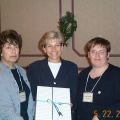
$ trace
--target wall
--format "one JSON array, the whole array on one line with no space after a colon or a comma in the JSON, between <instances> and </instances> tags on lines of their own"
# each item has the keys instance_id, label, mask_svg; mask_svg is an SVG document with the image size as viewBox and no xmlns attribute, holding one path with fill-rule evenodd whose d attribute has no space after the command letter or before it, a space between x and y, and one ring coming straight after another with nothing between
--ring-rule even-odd
<instances>
[{"instance_id":1,"label":"wall","mask_svg":"<svg viewBox=\"0 0 120 120\"><path fill-rule=\"evenodd\" d=\"M44 56L38 47L38 43L43 34L48 31L53 30L58 30L58 27L57 29L59 18L64 15L65 15L66 11L68 11L73 12L78 23L78 27L77 30L73 36L74 37L69 40L69 46L64 48L62 55L62 59L70 60L74 62L78 65L79 70L80 70L89 66L88 62L85 56L85 54L84 47L87 41L97 36L106 38L107 39L111 42L112 47L111 56L109 60L109 62L116 65L120 67L119 60L120 62L120 33L119 35L120 29L120 0L0 0L1 10L1 20L0 18L1 26L1 31L8 29L14 29L19 32L22 36L23 40L23 47L21 55L21 57L19 60L18 65L25 67L29 65L31 63L37 60L40 60L44 58Z\"/></svg>"}]
</instances>

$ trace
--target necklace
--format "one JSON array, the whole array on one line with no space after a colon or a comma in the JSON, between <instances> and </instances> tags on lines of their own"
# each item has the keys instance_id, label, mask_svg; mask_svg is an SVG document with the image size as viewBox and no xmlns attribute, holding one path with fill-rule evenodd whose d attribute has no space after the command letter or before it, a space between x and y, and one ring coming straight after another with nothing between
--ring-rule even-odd
<instances>
[{"instance_id":1,"label":"necklace","mask_svg":"<svg viewBox=\"0 0 120 120\"><path fill-rule=\"evenodd\" d=\"M105 70L99 78L95 84L90 92L93 92L94 89L100 80L102 76L107 69L105 69ZM85 89L85 92L87 92L87 88L88 80L90 75L90 71L87 78ZM107 68L108 68L108 67L107 66Z\"/></svg>"},{"instance_id":2,"label":"necklace","mask_svg":"<svg viewBox=\"0 0 120 120\"><path fill-rule=\"evenodd\" d=\"M23 92L23 86L20 74L19 70L17 68L17 73L18 73L21 85L22 89Z\"/></svg>"},{"instance_id":3,"label":"necklace","mask_svg":"<svg viewBox=\"0 0 120 120\"><path fill-rule=\"evenodd\" d=\"M94 89L100 80L103 74L102 74L97 81L90 92L93 92ZM89 72L87 79L85 88L85 92L87 92L87 89L86 91L87 87L88 81L90 74Z\"/></svg>"}]
</instances>

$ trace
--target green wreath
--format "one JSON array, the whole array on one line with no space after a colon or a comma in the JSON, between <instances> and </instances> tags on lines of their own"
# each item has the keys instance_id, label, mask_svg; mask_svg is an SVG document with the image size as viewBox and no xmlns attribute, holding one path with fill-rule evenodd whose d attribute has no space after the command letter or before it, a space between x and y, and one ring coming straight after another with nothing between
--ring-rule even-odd
<instances>
[{"instance_id":1,"label":"green wreath","mask_svg":"<svg viewBox=\"0 0 120 120\"><path fill-rule=\"evenodd\" d=\"M66 15L59 19L59 23L58 21L59 25L58 28L62 34L64 39L64 45L67 46L68 46L67 40L68 41L72 36L74 31L76 31L77 27L77 22L78 21L74 20L74 15L68 11L67 10Z\"/></svg>"}]
</instances>

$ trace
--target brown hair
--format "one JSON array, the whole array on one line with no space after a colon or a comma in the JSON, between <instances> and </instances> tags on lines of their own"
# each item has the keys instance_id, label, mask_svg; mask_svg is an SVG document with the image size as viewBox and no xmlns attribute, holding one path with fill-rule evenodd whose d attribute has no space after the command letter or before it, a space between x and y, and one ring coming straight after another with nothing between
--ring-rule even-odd
<instances>
[{"instance_id":1,"label":"brown hair","mask_svg":"<svg viewBox=\"0 0 120 120\"><path fill-rule=\"evenodd\" d=\"M89 43L86 44L87 52L90 52L91 47L93 47L97 45L98 45L102 46L106 48L107 52L110 52L111 48L110 42L107 40L103 38L97 37L94 38L87 42Z\"/></svg>"},{"instance_id":2,"label":"brown hair","mask_svg":"<svg viewBox=\"0 0 120 120\"><path fill-rule=\"evenodd\" d=\"M22 44L22 40L21 35L20 35L14 30L5 30L7 31L3 31L0 35L0 59L1 61L1 57L2 49L7 42L11 44L13 44L18 45L19 49L19 54L21 52Z\"/></svg>"}]
</instances>

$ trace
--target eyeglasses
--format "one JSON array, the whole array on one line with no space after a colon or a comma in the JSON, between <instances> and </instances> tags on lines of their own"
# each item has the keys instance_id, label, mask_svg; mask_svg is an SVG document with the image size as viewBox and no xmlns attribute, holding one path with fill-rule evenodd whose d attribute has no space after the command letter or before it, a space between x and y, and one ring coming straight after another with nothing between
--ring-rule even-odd
<instances>
[{"instance_id":1,"label":"eyeglasses","mask_svg":"<svg viewBox=\"0 0 120 120\"><path fill-rule=\"evenodd\" d=\"M103 55L107 53L106 51L102 50L98 51L94 50L89 52L94 55L98 53L99 55Z\"/></svg>"}]
</instances>

